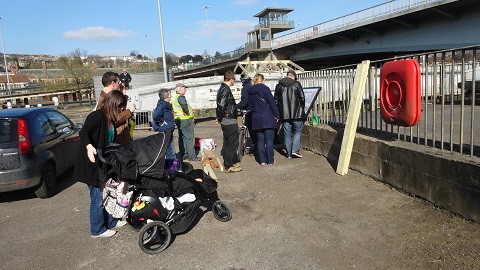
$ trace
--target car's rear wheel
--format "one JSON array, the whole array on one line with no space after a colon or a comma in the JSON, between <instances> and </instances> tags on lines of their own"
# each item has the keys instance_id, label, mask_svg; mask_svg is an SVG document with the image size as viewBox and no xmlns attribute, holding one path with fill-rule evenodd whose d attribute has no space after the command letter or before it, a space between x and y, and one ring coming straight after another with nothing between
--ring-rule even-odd
<instances>
[{"instance_id":1,"label":"car's rear wheel","mask_svg":"<svg viewBox=\"0 0 480 270\"><path fill-rule=\"evenodd\" d=\"M42 173L41 180L41 184L39 188L35 191L35 195L39 198L46 198L50 197L54 195L56 191L56 173L55 168L52 163L47 163Z\"/></svg>"}]
</instances>

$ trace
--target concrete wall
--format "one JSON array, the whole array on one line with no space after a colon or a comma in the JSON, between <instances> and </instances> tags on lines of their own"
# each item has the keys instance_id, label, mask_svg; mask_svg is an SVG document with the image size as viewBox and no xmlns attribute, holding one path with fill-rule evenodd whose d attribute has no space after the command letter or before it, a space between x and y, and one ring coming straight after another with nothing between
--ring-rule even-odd
<instances>
[{"instance_id":1,"label":"concrete wall","mask_svg":"<svg viewBox=\"0 0 480 270\"><path fill-rule=\"evenodd\" d=\"M400 141L387 141L357 134L354 144L350 164L350 168L377 179L414 196L420 197L471 220L480 222L480 163L477 158L472 158L460 154ZM338 161L343 135L343 129L336 130L326 125L315 126L305 125L302 140L302 147L325 156L332 162L334 171Z\"/></svg>"},{"instance_id":2,"label":"concrete wall","mask_svg":"<svg viewBox=\"0 0 480 270\"><path fill-rule=\"evenodd\" d=\"M174 94L176 83L182 82L188 87L185 95L188 102L192 107L193 109L200 110L216 109L216 95L221 83L223 82L223 75L221 76L216 76L196 78L182 80L178 80L173 82L162 83L128 90L127 93L131 99L131 101L136 103L138 109L142 111L150 111L155 109L158 99L158 89L163 88L170 89ZM264 72L265 80L265 84L273 90L279 79L283 77L283 74L275 73L269 74ZM231 89L237 104L240 100L242 85L240 79L240 75L237 75L237 80Z\"/></svg>"}]
</instances>

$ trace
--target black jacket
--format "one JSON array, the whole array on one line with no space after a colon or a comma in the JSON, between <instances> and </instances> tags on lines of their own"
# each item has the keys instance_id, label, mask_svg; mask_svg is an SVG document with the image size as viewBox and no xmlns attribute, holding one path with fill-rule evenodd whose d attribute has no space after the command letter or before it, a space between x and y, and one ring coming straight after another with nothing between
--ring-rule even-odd
<instances>
[{"instance_id":1,"label":"black jacket","mask_svg":"<svg viewBox=\"0 0 480 270\"><path fill-rule=\"evenodd\" d=\"M237 119L238 111L237 113L236 103L232 93L231 90L227 84L223 83L222 83L217 93L217 100L216 115L219 123L221 123L224 118L233 119Z\"/></svg>"},{"instance_id":2,"label":"black jacket","mask_svg":"<svg viewBox=\"0 0 480 270\"><path fill-rule=\"evenodd\" d=\"M127 87L128 87L130 82L131 82L132 79L129 73L128 72L125 74L122 72L119 76L119 78L123 84Z\"/></svg>"},{"instance_id":3,"label":"black jacket","mask_svg":"<svg viewBox=\"0 0 480 270\"><path fill-rule=\"evenodd\" d=\"M99 177L98 167L103 165L99 161L97 155L95 158L95 163L90 162L87 155L86 145L91 144L97 149L105 149L108 143L108 134L107 119L103 111L104 110L97 110L92 112L88 115L82 128L79 133L80 141L77 157L74 167L74 176L76 181L82 182L92 186L99 187L103 185Z\"/></svg>"},{"instance_id":4,"label":"black jacket","mask_svg":"<svg viewBox=\"0 0 480 270\"><path fill-rule=\"evenodd\" d=\"M280 121L293 120L299 120L306 121L305 109L305 98L302 86L299 82L288 77L285 77L279 81L275 89L274 99L279 109Z\"/></svg>"}]
</instances>

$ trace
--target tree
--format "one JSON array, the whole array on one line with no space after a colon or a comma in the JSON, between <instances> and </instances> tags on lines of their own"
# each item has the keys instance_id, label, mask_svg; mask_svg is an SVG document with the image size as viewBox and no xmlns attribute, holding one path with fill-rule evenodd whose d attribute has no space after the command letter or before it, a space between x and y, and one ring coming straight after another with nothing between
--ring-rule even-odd
<instances>
[{"instance_id":1,"label":"tree","mask_svg":"<svg viewBox=\"0 0 480 270\"><path fill-rule=\"evenodd\" d=\"M199 55L195 55L193 58L193 62L199 62L203 61L204 57L203 59L203 56Z\"/></svg>"},{"instance_id":2,"label":"tree","mask_svg":"<svg viewBox=\"0 0 480 270\"><path fill-rule=\"evenodd\" d=\"M86 57L87 52L83 50L77 49L76 50L67 55L60 56L57 61L58 67L64 70L70 82L69 85L73 86L73 87L79 95L80 105L82 102L82 93L85 93L89 95L90 102L91 104L91 95L94 90L93 79L94 73L93 69L85 65L84 65L82 57Z\"/></svg>"},{"instance_id":3,"label":"tree","mask_svg":"<svg viewBox=\"0 0 480 270\"><path fill-rule=\"evenodd\" d=\"M135 57L138 53L138 51L131 51L129 56Z\"/></svg>"},{"instance_id":4,"label":"tree","mask_svg":"<svg viewBox=\"0 0 480 270\"><path fill-rule=\"evenodd\" d=\"M192 59L193 61L193 57L190 55L183 55L185 56L181 56L179 60L180 63L187 63L191 61Z\"/></svg>"}]
</instances>

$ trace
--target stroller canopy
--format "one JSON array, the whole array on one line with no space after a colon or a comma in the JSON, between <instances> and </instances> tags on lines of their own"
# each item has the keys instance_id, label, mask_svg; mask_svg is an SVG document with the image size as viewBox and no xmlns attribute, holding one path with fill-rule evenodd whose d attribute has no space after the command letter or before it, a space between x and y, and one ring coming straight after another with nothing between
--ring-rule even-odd
<instances>
[{"instance_id":1,"label":"stroller canopy","mask_svg":"<svg viewBox=\"0 0 480 270\"><path fill-rule=\"evenodd\" d=\"M164 171L165 157L168 146L171 140L172 133L169 129L168 131L162 132L157 133L144 138L138 139L132 142L132 149L135 154L135 159L138 165L138 171L140 175L148 176L153 177L161 177Z\"/></svg>"}]
</instances>

